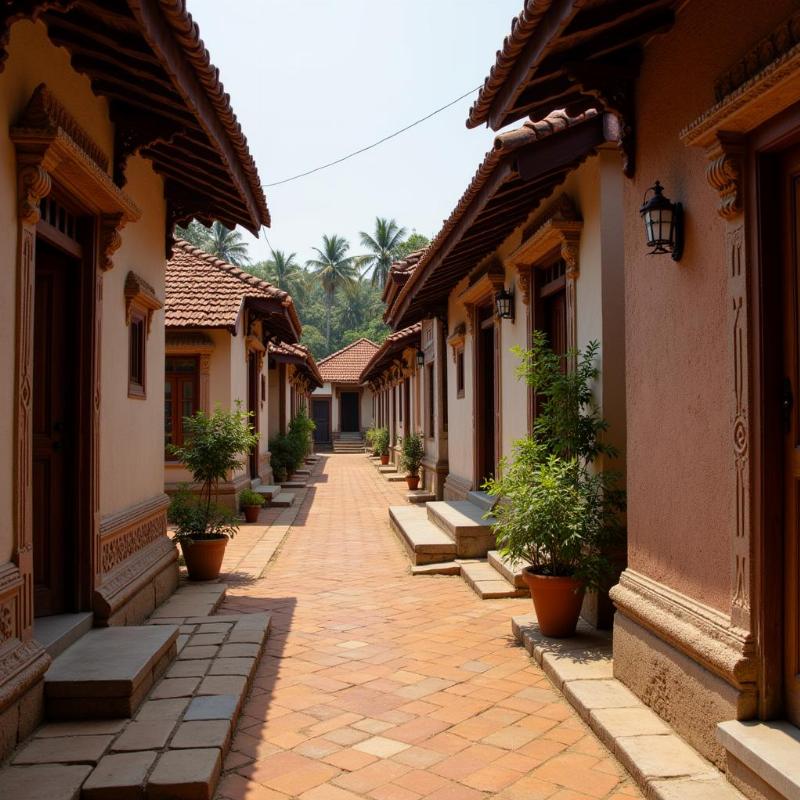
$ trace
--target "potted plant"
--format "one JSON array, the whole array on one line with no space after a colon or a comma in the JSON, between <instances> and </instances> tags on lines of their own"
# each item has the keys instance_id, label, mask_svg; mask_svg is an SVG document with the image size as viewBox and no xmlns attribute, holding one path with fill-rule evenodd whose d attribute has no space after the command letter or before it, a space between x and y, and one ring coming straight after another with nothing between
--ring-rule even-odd
<instances>
[{"instance_id":1,"label":"potted plant","mask_svg":"<svg viewBox=\"0 0 800 800\"><path fill-rule=\"evenodd\" d=\"M259 513L265 502L264 496L257 492L250 489L245 489L240 493L239 500L239 504L247 523L254 523L258 522Z\"/></svg>"},{"instance_id":2,"label":"potted plant","mask_svg":"<svg viewBox=\"0 0 800 800\"><path fill-rule=\"evenodd\" d=\"M380 457L381 465L388 465L389 458L390 435L387 428L380 428L376 430L375 439L375 454Z\"/></svg>"},{"instance_id":3,"label":"potted plant","mask_svg":"<svg viewBox=\"0 0 800 800\"><path fill-rule=\"evenodd\" d=\"M199 494L193 494L185 487L173 497L168 514L170 521L175 527L175 538L181 546L190 580L210 580L218 577L228 538L232 538L237 530L236 519L232 510L220 506L218 502L219 482L244 466L243 457L258 445L258 436L254 433L247 414L238 403L235 411L225 411L218 407L210 416L201 410L191 417L184 418L184 444L180 446L169 445L169 452L183 463L192 474L195 484L199 485Z\"/></svg>"},{"instance_id":4,"label":"potted plant","mask_svg":"<svg viewBox=\"0 0 800 800\"><path fill-rule=\"evenodd\" d=\"M500 552L514 562L527 562L522 576L530 589L540 630L548 637L573 636L586 590L599 590L613 567L608 555L623 531L621 516L624 509L624 493L617 488L618 474L604 469L597 457L614 458L617 451L601 438L608 426L599 413L592 394L592 386L600 374L595 365L599 344L593 341L585 348L560 356L550 350L542 333L535 333L530 350L516 349L522 360L519 372L537 392L537 414L532 436L515 442L513 460L501 459L497 477L485 482L486 491L500 499L493 511L493 527ZM565 359L574 366L562 370Z\"/></svg>"},{"instance_id":5,"label":"potted plant","mask_svg":"<svg viewBox=\"0 0 800 800\"><path fill-rule=\"evenodd\" d=\"M424 445L420 434L411 434L402 439L401 467L406 473L406 479L409 490L412 491L418 489L420 480L419 472L424 454Z\"/></svg>"}]
</instances>

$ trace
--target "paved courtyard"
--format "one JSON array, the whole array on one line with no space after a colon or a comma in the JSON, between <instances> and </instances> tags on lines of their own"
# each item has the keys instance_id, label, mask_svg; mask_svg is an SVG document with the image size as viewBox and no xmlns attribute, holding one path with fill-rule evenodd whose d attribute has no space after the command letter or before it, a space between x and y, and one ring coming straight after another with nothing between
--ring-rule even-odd
<instances>
[{"instance_id":1,"label":"paved courtyard","mask_svg":"<svg viewBox=\"0 0 800 800\"><path fill-rule=\"evenodd\" d=\"M273 628L216 795L227 800L356 800L477 800L481 798L575 800L641 798L632 780L511 637L510 618L530 610L530 600L481 601L458 577L411 577L402 547L387 525L387 506L404 502L400 486L386 483L363 456L324 456L298 511L262 512L262 520L280 526L296 515L289 533L264 571L263 564L275 547L249 541L260 528L244 529L236 541L235 574L223 611L271 611Z\"/></svg>"}]
</instances>

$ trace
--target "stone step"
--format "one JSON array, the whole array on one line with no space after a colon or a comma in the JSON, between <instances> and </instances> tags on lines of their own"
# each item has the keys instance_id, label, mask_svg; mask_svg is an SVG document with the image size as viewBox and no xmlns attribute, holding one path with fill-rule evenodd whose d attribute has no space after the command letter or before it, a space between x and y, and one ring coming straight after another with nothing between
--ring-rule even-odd
<instances>
[{"instance_id":1,"label":"stone step","mask_svg":"<svg viewBox=\"0 0 800 800\"><path fill-rule=\"evenodd\" d=\"M299 468L301 469L297 469L293 474L293 477L298 476L308 476L311 474L311 470L303 468Z\"/></svg>"},{"instance_id":2,"label":"stone step","mask_svg":"<svg viewBox=\"0 0 800 800\"><path fill-rule=\"evenodd\" d=\"M46 617L39 617L34 620L34 638L43 645L51 658L56 658L79 639L93 627L93 614L89 611L80 613L62 614Z\"/></svg>"},{"instance_id":3,"label":"stone step","mask_svg":"<svg viewBox=\"0 0 800 800\"><path fill-rule=\"evenodd\" d=\"M289 507L293 505L295 498L295 494L291 492L281 492L273 497L270 503L271 507Z\"/></svg>"},{"instance_id":4,"label":"stone step","mask_svg":"<svg viewBox=\"0 0 800 800\"><path fill-rule=\"evenodd\" d=\"M396 472L392 473L384 473L383 476L384 479L390 482L406 482L406 475L401 473Z\"/></svg>"},{"instance_id":5,"label":"stone step","mask_svg":"<svg viewBox=\"0 0 800 800\"><path fill-rule=\"evenodd\" d=\"M461 563L456 561L442 562L411 566L411 574L415 576L426 575L459 575L461 572Z\"/></svg>"},{"instance_id":6,"label":"stone step","mask_svg":"<svg viewBox=\"0 0 800 800\"><path fill-rule=\"evenodd\" d=\"M525 565L519 562L515 563L509 559L505 558L496 550L491 550L487 555L488 563L510 583L518 588L527 590L527 586L522 576L522 571Z\"/></svg>"},{"instance_id":7,"label":"stone step","mask_svg":"<svg viewBox=\"0 0 800 800\"><path fill-rule=\"evenodd\" d=\"M455 556L455 543L439 528L429 521L424 508L406 505L402 506L389 506L390 525L403 542L414 565L427 564L438 562L452 561Z\"/></svg>"},{"instance_id":8,"label":"stone step","mask_svg":"<svg viewBox=\"0 0 800 800\"><path fill-rule=\"evenodd\" d=\"M436 499L435 494L424 489L418 489L416 490L411 490L405 495L408 502L416 504L423 504Z\"/></svg>"},{"instance_id":9,"label":"stone step","mask_svg":"<svg viewBox=\"0 0 800 800\"><path fill-rule=\"evenodd\" d=\"M52 662L44 678L45 713L48 718L61 720L74 719L131 717L156 681L177 655L178 626L173 625L148 625L144 626L111 627L91 630Z\"/></svg>"},{"instance_id":10,"label":"stone step","mask_svg":"<svg viewBox=\"0 0 800 800\"><path fill-rule=\"evenodd\" d=\"M280 485L282 489L299 489L306 488L307 484L305 481L296 480L289 480L281 483Z\"/></svg>"},{"instance_id":11,"label":"stone step","mask_svg":"<svg viewBox=\"0 0 800 800\"><path fill-rule=\"evenodd\" d=\"M397 468L391 464L386 465L379 465L378 468L379 472L384 475L389 474L397 473Z\"/></svg>"},{"instance_id":12,"label":"stone step","mask_svg":"<svg viewBox=\"0 0 800 800\"><path fill-rule=\"evenodd\" d=\"M467 495L467 500L480 508L484 513L492 510L497 502L497 498L483 491L470 491Z\"/></svg>"},{"instance_id":13,"label":"stone step","mask_svg":"<svg viewBox=\"0 0 800 800\"><path fill-rule=\"evenodd\" d=\"M260 484L254 488L254 491L264 496L269 502L275 494L276 495L280 493L281 487L277 485L270 485Z\"/></svg>"},{"instance_id":14,"label":"stone step","mask_svg":"<svg viewBox=\"0 0 800 800\"><path fill-rule=\"evenodd\" d=\"M518 588L508 581L486 561L475 561L461 563L461 575L464 580L476 593L482 599L494 599L520 597L526 594L527 590Z\"/></svg>"},{"instance_id":15,"label":"stone step","mask_svg":"<svg viewBox=\"0 0 800 800\"><path fill-rule=\"evenodd\" d=\"M176 592L156 609L150 617L151 621L156 621L168 623L190 617L206 616L213 614L225 598L227 584L218 582L187 582L182 582Z\"/></svg>"},{"instance_id":16,"label":"stone step","mask_svg":"<svg viewBox=\"0 0 800 800\"><path fill-rule=\"evenodd\" d=\"M483 519L484 512L473 503L466 501L436 501L426 503L426 509L429 520L449 536L456 544L457 556L463 558L485 558L488 551L495 548L495 538L488 520Z\"/></svg>"}]
</instances>

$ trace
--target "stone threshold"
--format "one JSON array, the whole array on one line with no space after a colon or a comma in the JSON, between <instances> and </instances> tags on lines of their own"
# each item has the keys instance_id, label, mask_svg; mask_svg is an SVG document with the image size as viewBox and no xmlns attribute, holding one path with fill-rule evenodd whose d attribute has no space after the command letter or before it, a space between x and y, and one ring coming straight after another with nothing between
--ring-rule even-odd
<instances>
[{"instance_id":1,"label":"stone threshold","mask_svg":"<svg viewBox=\"0 0 800 800\"><path fill-rule=\"evenodd\" d=\"M541 634L533 614L512 618L512 630L514 635L583 719L634 778L645 796L653 800L746 800L743 796L715 767L693 749L621 682L613 677L612 641L610 632L599 631L580 620L576 637L568 639L548 639Z\"/></svg>"}]
</instances>

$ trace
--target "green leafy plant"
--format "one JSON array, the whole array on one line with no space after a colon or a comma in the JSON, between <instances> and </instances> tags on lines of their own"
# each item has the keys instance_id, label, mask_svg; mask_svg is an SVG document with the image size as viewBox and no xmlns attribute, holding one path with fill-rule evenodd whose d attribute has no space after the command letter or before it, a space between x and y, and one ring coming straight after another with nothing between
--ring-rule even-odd
<instances>
[{"instance_id":1,"label":"green leafy plant","mask_svg":"<svg viewBox=\"0 0 800 800\"><path fill-rule=\"evenodd\" d=\"M315 423L308 417L305 408L301 408L292 420L289 425L287 434L278 434L270 440L271 463L275 479L281 482L302 465L305 458L310 453L312 442L312 434L316 427Z\"/></svg>"},{"instance_id":2,"label":"green leafy plant","mask_svg":"<svg viewBox=\"0 0 800 800\"><path fill-rule=\"evenodd\" d=\"M423 441L420 435L415 433L407 436L402 440L401 463L401 467L409 475L413 476L418 475L424 456L424 446Z\"/></svg>"},{"instance_id":3,"label":"green leafy plant","mask_svg":"<svg viewBox=\"0 0 800 800\"><path fill-rule=\"evenodd\" d=\"M184 418L184 444L180 446L169 445L168 451L183 463L192 474L194 482L200 486L199 496L181 497L176 495L171 504L170 516L177 528L176 538L216 538L221 534L231 536L236 529L231 523L226 511L217 504L219 483L227 478L229 474L243 468L245 455L258 444L258 435L254 433L248 414L242 411L238 402L235 411L226 411L218 407L211 415L199 410L194 416ZM188 508L192 505L198 506L195 511Z\"/></svg>"},{"instance_id":4,"label":"green leafy plant","mask_svg":"<svg viewBox=\"0 0 800 800\"><path fill-rule=\"evenodd\" d=\"M377 430L374 426L368 429L365 433L365 441L367 449L371 452L375 452L374 451L375 438Z\"/></svg>"},{"instance_id":5,"label":"green leafy plant","mask_svg":"<svg viewBox=\"0 0 800 800\"><path fill-rule=\"evenodd\" d=\"M168 520L175 528L174 538L178 541L205 539L214 539L225 536L232 539L238 530L238 521L232 510L217 504L209 506L190 490L187 484L183 484L179 490L172 496L168 510Z\"/></svg>"},{"instance_id":6,"label":"green leafy plant","mask_svg":"<svg viewBox=\"0 0 800 800\"><path fill-rule=\"evenodd\" d=\"M563 356L553 353L542 333L536 332L529 350L515 349L521 360L519 373L537 392L537 414L532 436L514 442L513 459L501 459L497 476L483 485L490 494L500 498L494 509L493 525L499 550L511 560L528 562L537 574L579 578L589 590L599 588L612 567L608 554L623 533L621 518L625 505L624 492L618 488L619 474L602 468L595 462L600 455L613 459L617 450L601 438L609 426L601 416L593 397L592 386L599 376L596 360L600 344L591 341L584 350L576 350Z\"/></svg>"},{"instance_id":7,"label":"green leafy plant","mask_svg":"<svg viewBox=\"0 0 800 800\"><path fill-rule=\"evenodd\" d=\"M373 454L375 457L388 455L390 443L390 434L387 428L378 428L376 430L373 442Z\"/></svg>"},{"instance_id":8,"label":"green leafy plant","mask_svg":"<svg viewBox=\"0 0 800 800\"><path fill-rule=\"evenodd\" d=\"M250 489L245 489L240 492L239 499L239 504L240 508L251 507L261 507L265 504L265 500L264 496L257 492Z\"/></svg>"}]
</instances>

